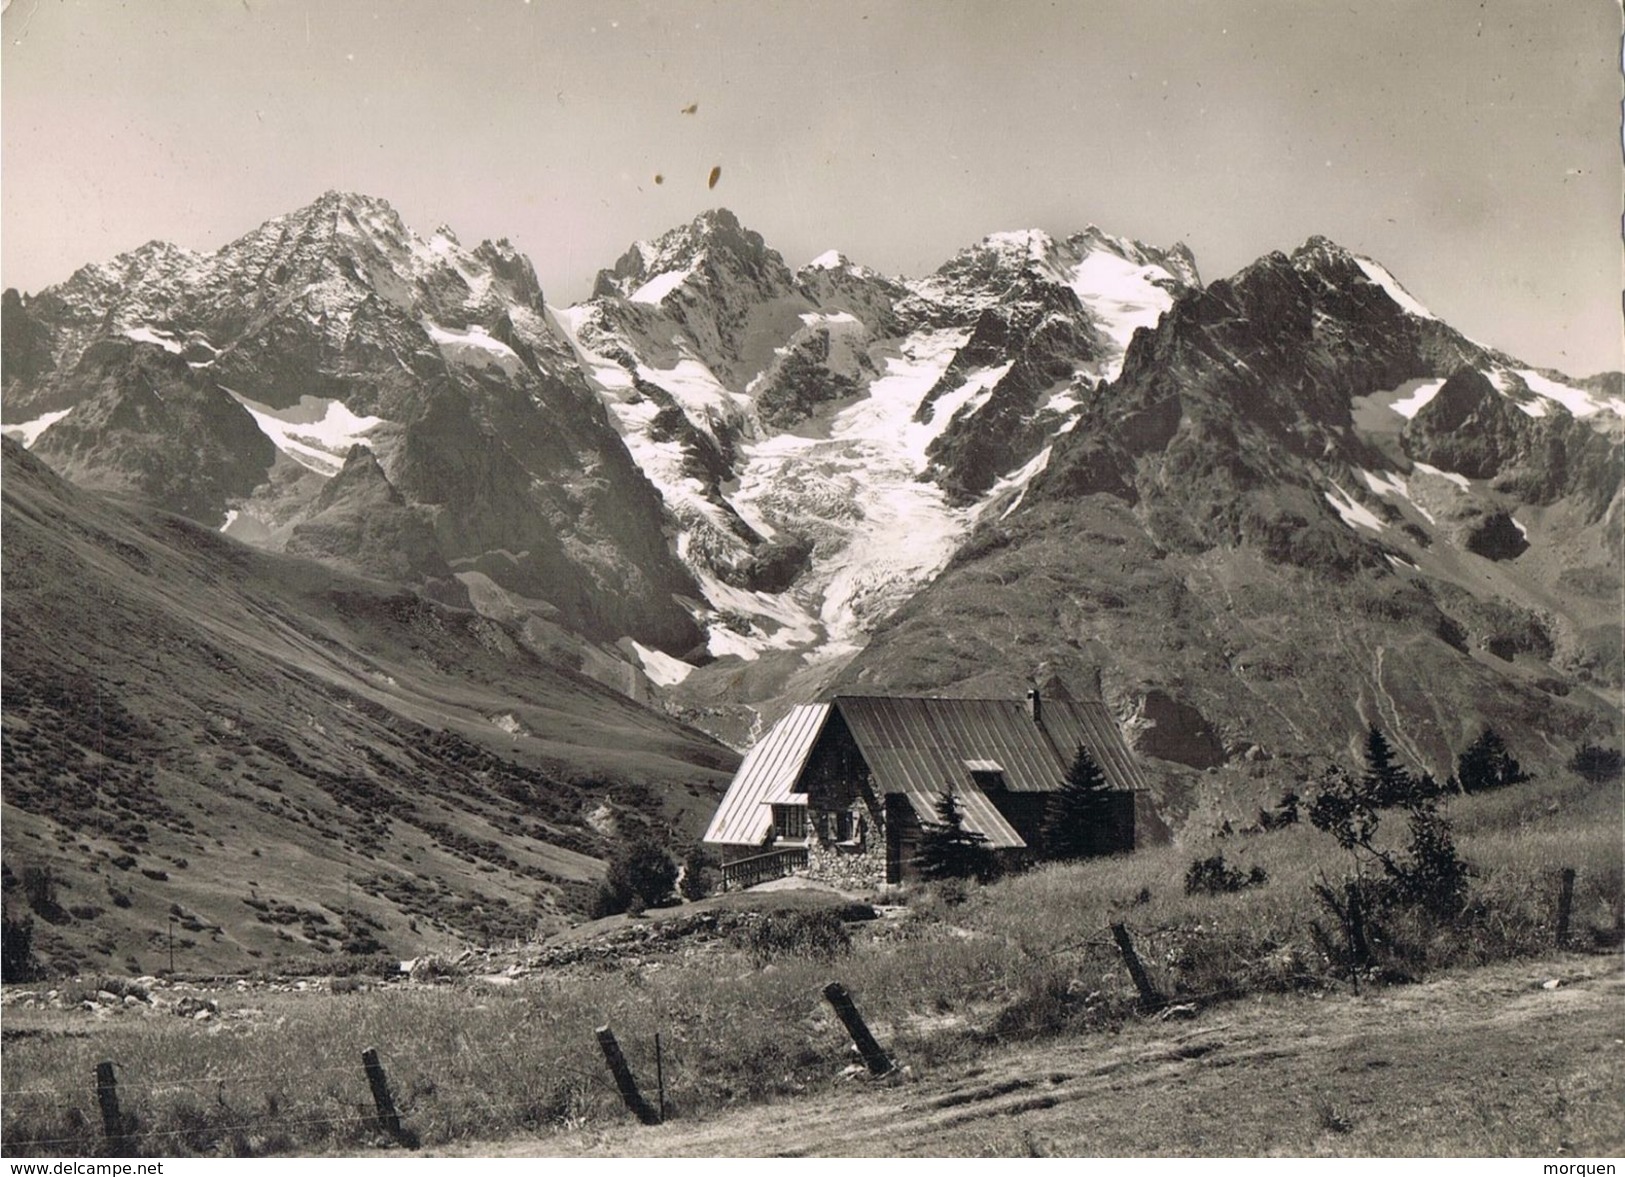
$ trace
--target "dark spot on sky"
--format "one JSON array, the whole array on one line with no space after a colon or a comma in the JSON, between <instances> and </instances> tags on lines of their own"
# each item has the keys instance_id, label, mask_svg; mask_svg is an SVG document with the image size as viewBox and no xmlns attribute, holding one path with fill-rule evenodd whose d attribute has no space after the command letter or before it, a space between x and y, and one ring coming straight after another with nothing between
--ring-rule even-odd
<instances>
[{"instance_id":1,"label":"dark spot on sky","mask_svg":"<svg viewBox=\"0 0 1625 1177\"><path fill-rule=\"evenodd\" d=\"M719 181L722 169L719 165L713 167L710 172L707 183L708 189L714 189Z\"/></svg>"},{"instance_id":2,"label":"dark spot on sky","mask_svg":"<svg viewBox=\"0 0 1625 1177\"><path fill-rule=\"evenodd\" d=\"M698 102L692 103L681 109L680 113L687 115L693 115L697 113L698 109Z\"/></svg>"},{"instance_id":3,"label":"dark spot on sky","mask_svg":"<svg viewBox=\"0 0 1625 1177\"><path fill-rule=\"evenodd\" d=\"M654 183L658 185L663 184L664 180L663 174L657 172L654 177Z\"/></svg>"}]
</instances>

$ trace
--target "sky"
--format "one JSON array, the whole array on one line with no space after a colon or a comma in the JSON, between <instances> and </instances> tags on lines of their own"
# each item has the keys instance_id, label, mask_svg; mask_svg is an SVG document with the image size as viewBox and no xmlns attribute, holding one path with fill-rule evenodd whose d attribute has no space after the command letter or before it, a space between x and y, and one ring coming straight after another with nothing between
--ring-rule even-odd
<instances>
[{"instance_id":1,"label":"sky","mask_svg":"<svg viewBox=\"0 0 1625 1177\"><path fill-rule=\"evenodd\" d=\"M549 302L575 302L630 244L724 205L796 266L831 248L889 274L922 275L992 231L1037 227L1061 235L1090 225L1158 245L1187 242L1208 281L1319 233L1381 261L1429 308L1474 339L1575 376L1621 367L1620 9L1616 0L884 0L658 0L209 0L9 0L0 27L0 281L31 293L155 237L209 251L335 187L387 198L422 236L447 223L465 244L505 236L532 258Z\"/></svg>"}]
</instances>

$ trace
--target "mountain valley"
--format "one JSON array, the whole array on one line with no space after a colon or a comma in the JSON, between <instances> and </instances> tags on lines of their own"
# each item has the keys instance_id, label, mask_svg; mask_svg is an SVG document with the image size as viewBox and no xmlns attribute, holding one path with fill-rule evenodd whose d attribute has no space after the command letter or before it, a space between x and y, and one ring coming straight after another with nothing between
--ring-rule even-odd
<instances>
[{"instance_id":1,"label":"mountain valley","mask_svg":"<svg viewBox=\"0 0 1625 1177\"><path fill-rule=\"evenodd\" d=\"M742 750L789 706L834 690L1008 696L1047 676L1108 703L1149 767L1167 832L1243 819L1381 726L1410 762L1444 776L1456 751L1491 724L1533 771L1557 772L1580 743L1619 743L1624 405L1618 373L1574 379L1468 339L1420 305L1383 266L1320 237L1205 284L1190 253L1086 230L995 232L920 279L883 276L831 250L798 269L722 208L629 249L574 307L549 304L530 262L503 240L466 249L446 227L420 238L382 199L332 192L208 255L154 242L34 295L4 292L6 861L56 881L44 947L65 962L103 956L151 970L170 916L193 923L189 960L218 967L375 941L403 954L565 923L616 844L645 831L678 848L694 839Z\"/></svg>"}]
</instances>

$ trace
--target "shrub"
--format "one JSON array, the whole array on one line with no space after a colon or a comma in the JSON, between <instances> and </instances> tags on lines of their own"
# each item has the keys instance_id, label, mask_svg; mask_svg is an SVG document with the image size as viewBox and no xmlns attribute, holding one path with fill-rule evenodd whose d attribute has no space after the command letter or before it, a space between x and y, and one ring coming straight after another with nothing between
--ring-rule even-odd
<instances>
[{"instance_id":1,"label":"shrub","mask_svg":"<svg viewBox=\"0 0 1625 1177\"><path fill-rule=\"evenodd\" d=\"M1601 747L1597 745L1588 744L1580 747L1569 761L1568 767L1586 780L1595 783L1605 783L1618 780L1625 769L1625 758L1619 749Z\"/></svg>"},{"instance_id":2,"label":"shrub","mask_svg":"<svg viewBox=\"0 0 1625 1177\"><path fill-rule=\"evenodd\" d=\"M714 880L715 861L697 842L685 856L679 888L684 900L695 901L701 899L710 893Z\"/></svg>"},{"instance_id":3,"label":"shrub","mask_svg":"<svg viewBox=\"0 0 1625 1177\"><path fill-rule=\"evenodd\" d=\"M1204 859L1193 860L1185 873L1184 890L1187 895L1202 893L1211 894L1233 893L1250 886L1257 886L1267 882L1268 876L1263 867L1256 865L1246 874L1228 865L1222 851Z\"/></svg>"},{"instance_id":4,"label":"shrub","mask_svg":"<svg viewBox=\"0 0 1625 1177\"><path fill-rule=\"evenodd\" d=\"M807 911L787 911L771 912L745 926L742 935L745 946L759 967L778 956L793 955L826 962L850 951L851 940L845 925L836 913L827 909Z\"/></svg>"},{"instance_id":5,"label":"shrub","mask_svg":"<svg viewBox=\"0 0 1625 1177\"><path fill-rule=\"evenodd\" d=\"M588 907L592 919L625 912L641 912L645 907L663 905L670 897L678 875L677 865L665 850L651 841L641 840L627 845L611 860L604 878Z\"/></svg>"},{"instance_id":6,"label":"shrub","mask_svg":"<svg viewBox=\"0 0 1625 1177\"><path fill-rule=\"evenodd\" d=\"M1398 764L1382 733L1373 726L1368 737L1365 773L1357 779L1335 764L1327 771L1309 813L1314 826L1333 835L1341 847L1357 859L1377 864L1384 877L1361 891L1366 903L1419 907L1441 921L1459 916L1466 901L1468 867L1456 852L1449 825L1436 809L1440 789L1429 774L1416 776ZM1411 842L1403 855L1376 842L1382 811L1402 807L1408 815Z\"/></svg>"}]
</instances>

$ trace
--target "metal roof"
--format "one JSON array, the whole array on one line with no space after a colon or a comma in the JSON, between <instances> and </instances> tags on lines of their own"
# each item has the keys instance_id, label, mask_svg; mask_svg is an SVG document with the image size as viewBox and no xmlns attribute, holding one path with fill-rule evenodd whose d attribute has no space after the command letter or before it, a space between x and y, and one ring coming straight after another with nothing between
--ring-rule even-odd
<instances>
[{"instance_id":1,"label":"metal roof","mask_svg":"<svg viewBox=\"0 0 1625 1177\"><path fill-rule=\"evenodd\" d=\"M1026 700L994 700L841 696L834 703L856 739L882 793L903 793L923 822L936 822L936 803L950 783L961 803L967 827L985 834L994 848L1020 848L1026 844L980 789L971 773L996 764L1005 787L1013 792L1052 792L1058 789L1080 743L1088 746L1114 789L1143 789L1145 782L1105 705L1064 699L1042 699L1039 722L1035 722Z\"/></svg>"},{"instance_id":2,"label":"metal roof","mask_svg":"<svg viewBox=\"0 0 1625 1177\"><path fill-rule=\"evenodd\" d=\"M789 801L798 778L830 712L830 704L796 705L748 752L702 839L706 843L756 846L762 842L772 826L771 801Z\"/></svg>"},{"instance_id":3,"label":"metal roof","mask_svg":"<svg viewBox=\"0 0 1625 1177\"><path fill-rule=\"evenodd\" d=\"M1036 723L1027 701L865 696L838 696L831 704L795 706L746 757L705 834L705 842L757 846L772 827L769 802L799 802L806 796L797 790L800 775L833 709L846 723L872 773L877 793L905 795L922 822L936 822L936 802L951 785L965 815L966 827L986 835L992 847L1023 847L1025 843L978 786L971 773L998 771L1011 792L1052 792L1059 788L1079 745L1087 746L1113 789L1141 790L1147 782L1103 703L1043 697Z\"/></svg>"},{"instance_id":4,"label":"metal roof","mask_svg":"<svg viewBox=\"0 0 1625 1177\"><path fill-rule=\"evenodd\" d=\"M1104 704L1049 697L1041 701L1041 722L1034 722L1026 700L999 700L841 696L834 703L864 751L881 792L904 792L928 783L938 792L945 781L964 782L967 761L994 761L1002 766L1004 784L1011 792L1050 792L1058 789L1080 743L1089 748L1113 789L1133 790L1146 788L1146 781ZM896 776L885 775L869 753L885 749L897 752Z\"/></svg>"}]
</instances>

